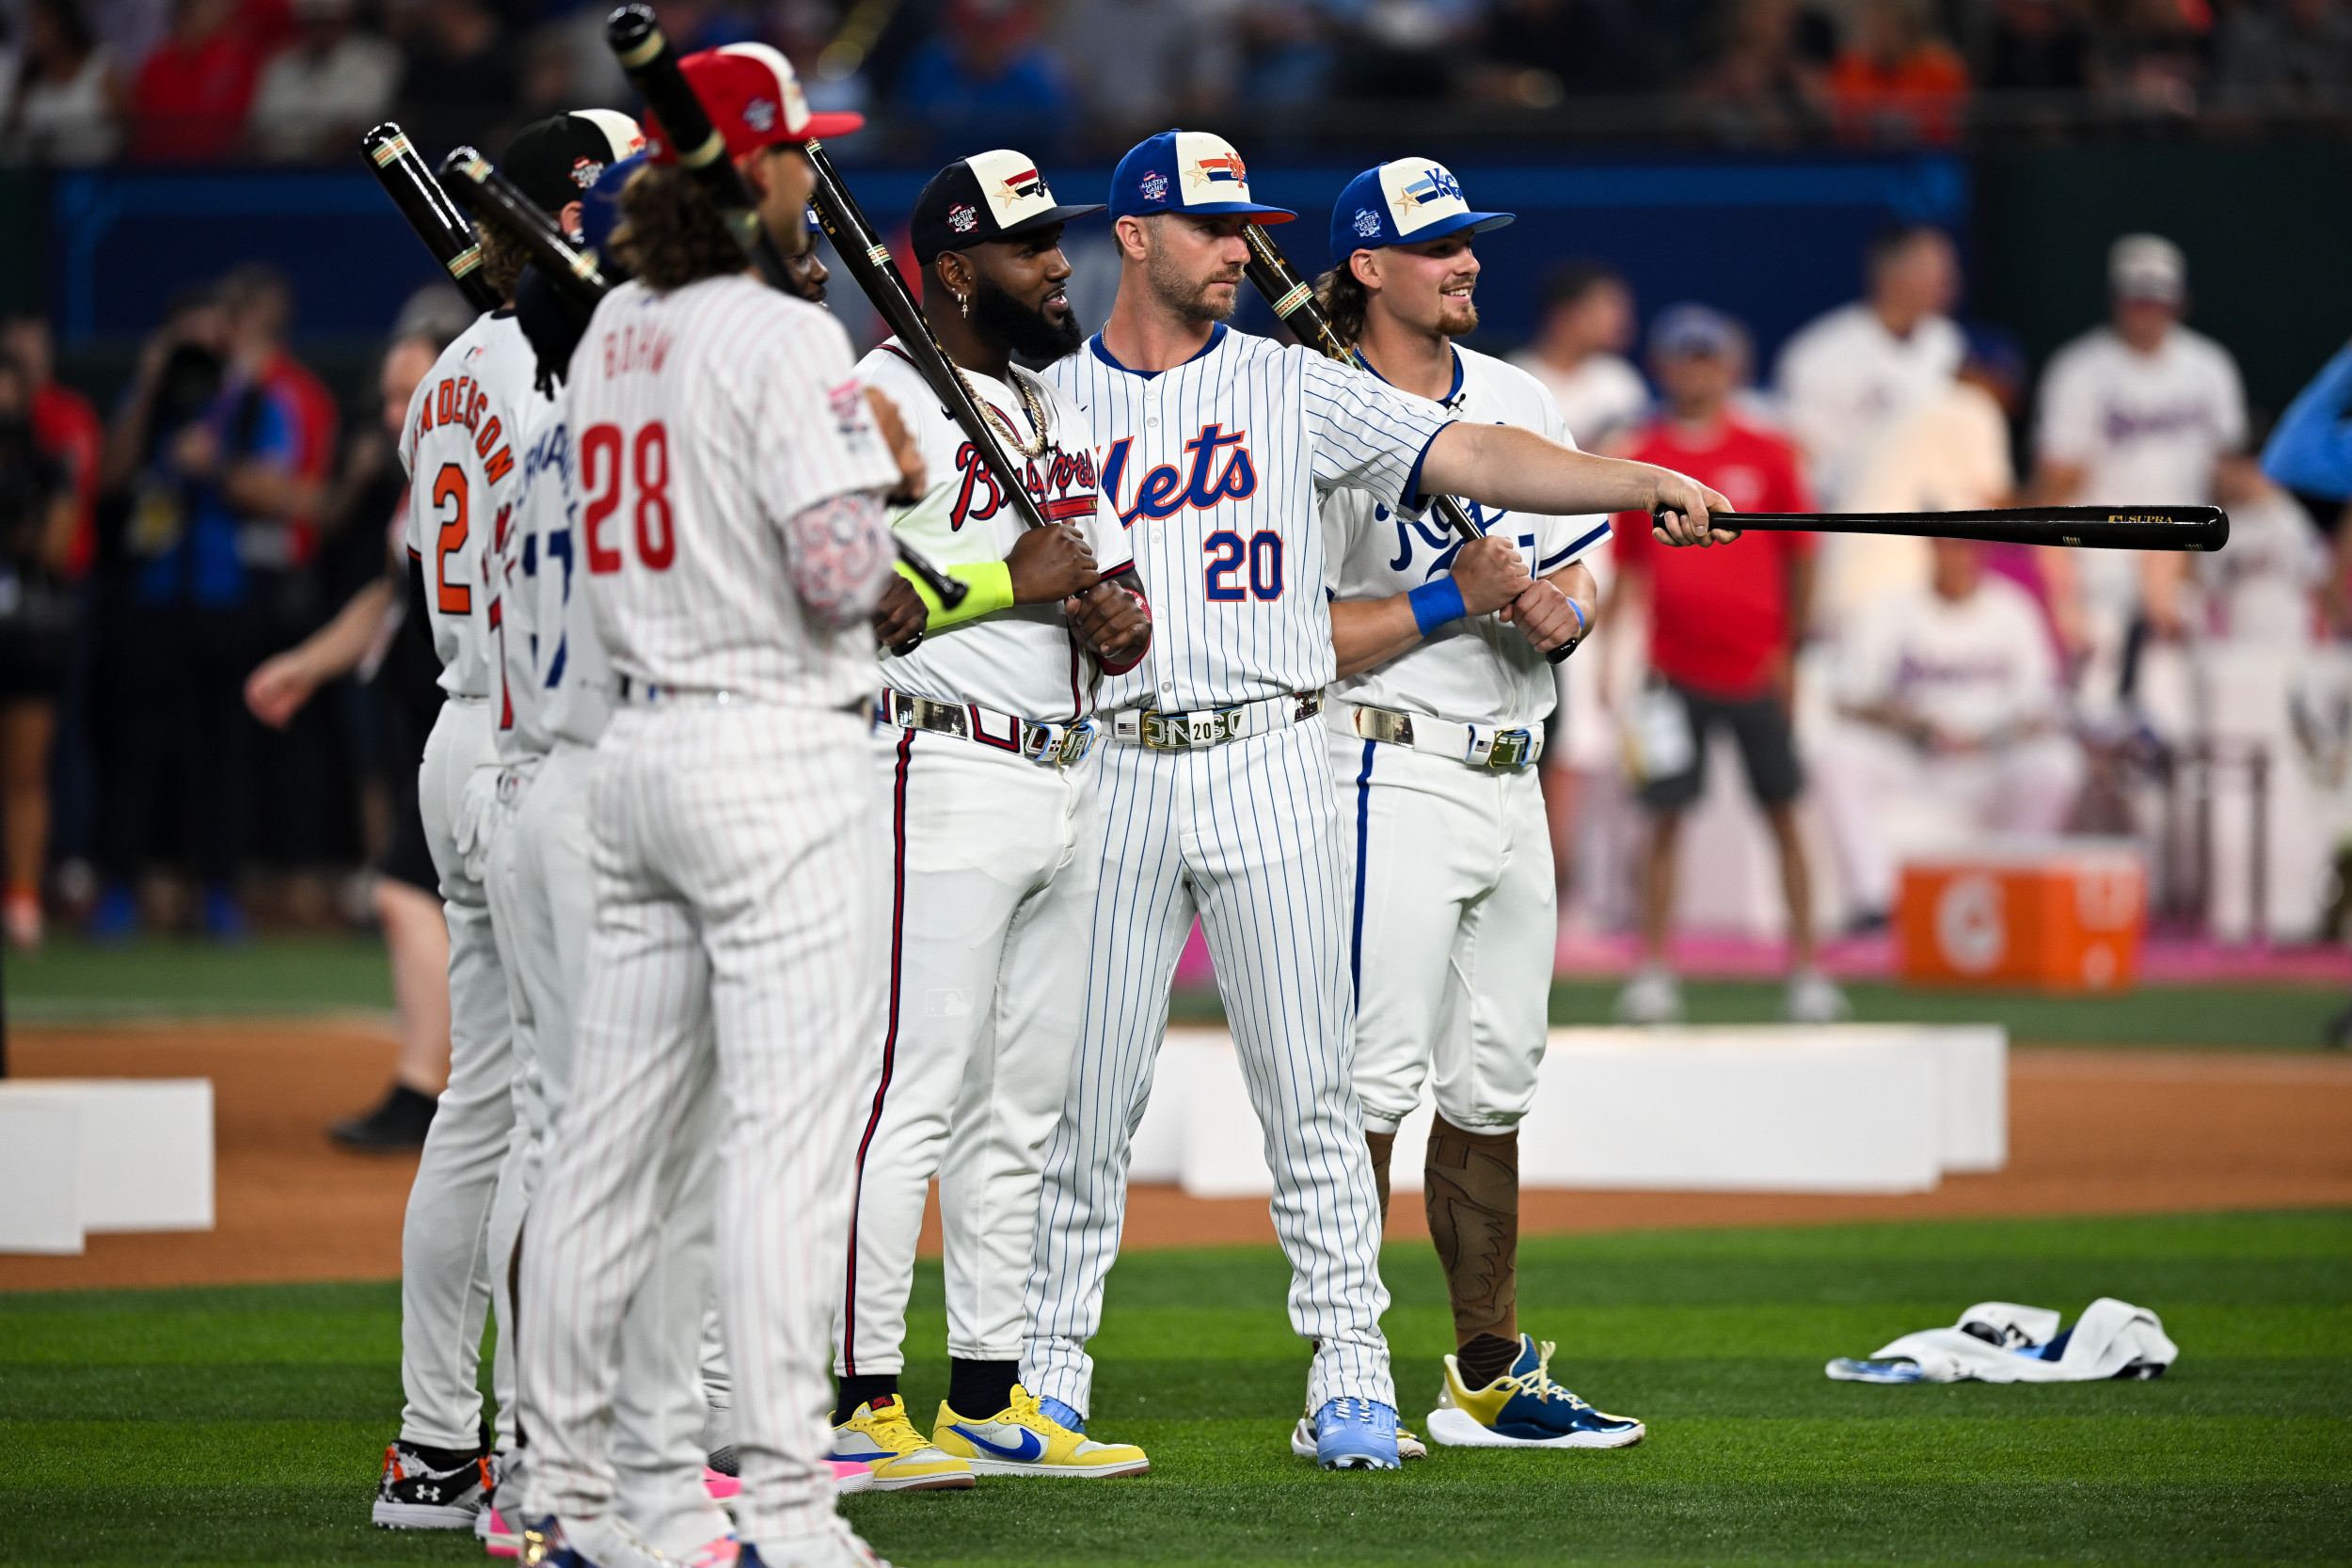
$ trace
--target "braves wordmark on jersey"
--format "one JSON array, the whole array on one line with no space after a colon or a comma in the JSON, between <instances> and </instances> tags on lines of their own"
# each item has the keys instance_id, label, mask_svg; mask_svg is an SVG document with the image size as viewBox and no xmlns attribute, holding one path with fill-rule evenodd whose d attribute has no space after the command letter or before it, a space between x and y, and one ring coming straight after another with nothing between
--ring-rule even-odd
<instances>
[{"instance_id":1,"label":"braves wordmark on jersey","mask_svg":"<svg viewBox=\"0 0 2352 1568\"><path fill-rule=\"evenodd\" d=\"M796 592L785 531L797 514L845 493L883 494L898 481L898 467L873 423L840 325L820 308L780 293L745 276L708 278L660 295L632 281L602 301L570 364L570 424L581 506L577 532L597 625L619 674L653 686L802 707L841 707L870 697L876 681L872 632L863 623L834 630L806 613Z\"/></svg>"},{"instance_id":2,"label":"braves wordmark on jersey","mask_svg":"<svg viewBox=\"0 0 2352 1568\"><path fill-rule=\"evenodd\" d=\"M510 310L485 313L446 348L410 399L399 445L400 459L410 479L406 548L424 567L426 607L437 653L444 666L440 683L453 696L487 697L493 687L496 588L487 564L504 530L511 526L522 483L520 456L552 404L534 389L536 356Z\"/></svg>"},{"instance_id":3,"label":"braves wordmark on jersey","mask_svg":"<svg viewBox=\"0 0 2352 1568\"><path fill-rule=\"evenodd\" d=\"M1335 671L1325 585L1327 549L1315 509L1322 494L1340 486L1361 488L1394 503L1416 491L1422 454L1451 418L1442 408L1313 353L1218 325L1196 357L1166 372L1137 373L1117 363L1098 337L1045 372L1087 415L1096 442L1102 493L1120 520L1154 610L1152 650L1133 671L1104 680L1099 706L1192 712L1325 687Z\"/></svg>"},{"instance_id":4,"label":"braves wordmark on jersey","mask_svg":"<svg viewBox=\"0 0 2352 1568\"><path fill-rule=\"evenodd\" d=\"M1551 667L1517 626L1487 615L1456 618L1406 652L1335 686L1332 695L1348 701L1464 722L1517 727L1542 721L1557 702L1557 682ZM1410 591L1451 570L1463 541L1434 515L1412 515L1361 491L1341 490L1325 499L1321 517L1329 534L1330 594L1338 600L1383 599ZM1551 395L1528 372L1496 358L1456 347L1454 383L1445 398L1429 404L1464 420L1525 427L1568 447L1574 442ZM1511 539L1536 578L1561 569L1599 546L1611 534L1607 515L1559 516L1488 510L1466 500L1465 511L1485 532Z\"/></svg>"},{"instance_id":5,"label":"braves wordmark on jersey","mask_svg":"<svg viewBox=\"0 0 2352 1568\"><path fill-rule=\"evenodd\" d=\"M1073 721L1092 711L1096 674L1057 604L1016 605L927 636L910 655L883 657L883 679L892 689L938 699L977 704L1023 718L1050 722ZM894 340L872 351L858 366L859 378L889 398L921 445L929 489L920 502L896 516L893 529L941 566L1005 560L1025 529L1019 514L972 444ZM1133 564L1127 536L1101 496L1097 460L1087 420L1063 389L1016 368L1012 373L1035 391L1045 412L1045 431L1035 429L1018 389L986 375L965 372L974 399L995 412L1024 446L1046 440L1040 455L1025 459L1001 429L999 438L1047 520L1071 523L1085 537L1101 575L1111 577Z\"/></svg>"}]
</instances>

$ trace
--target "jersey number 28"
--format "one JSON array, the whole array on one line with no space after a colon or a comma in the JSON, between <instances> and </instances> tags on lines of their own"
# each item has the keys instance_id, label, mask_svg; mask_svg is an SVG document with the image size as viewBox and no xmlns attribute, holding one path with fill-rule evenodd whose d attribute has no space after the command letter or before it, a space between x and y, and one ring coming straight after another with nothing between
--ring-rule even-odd
<instances>
[{"instance_id":1,"label":"jersey number 28","mask_svg":"<svg viewBox=\"0 0 2352 1568\"><path fill-rule=\"evenodd\" d=\"M624 453L628 452L633 491L633 532L637 558L650 571L667 570L675 557L675 535L669 489L671 475L665 425L657 420L643 426L629 441L617 425L607 423L589 427L581 436L579 456L581 485L592 498L581 519L589 572L599 576L620 570L623 552L604 540L603 527L623 502Z\"/></svg>"}]
</instances>

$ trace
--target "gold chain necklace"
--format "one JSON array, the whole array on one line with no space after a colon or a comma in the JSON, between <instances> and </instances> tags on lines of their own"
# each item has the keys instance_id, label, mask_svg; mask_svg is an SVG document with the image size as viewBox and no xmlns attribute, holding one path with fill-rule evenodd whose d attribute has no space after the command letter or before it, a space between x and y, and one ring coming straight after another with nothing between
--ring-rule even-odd
<instances>
[{"instance_id":1,"label":"gold chain necklace","mask_svg":"<svg viewBox=\"0 0 2352 1568\"><path fill-rule=\"evenodd\" d=\"M1019 368L1009 364L1008 374L1009 382L1021 399L1031 426L1037 433L1033 441L1025 441L1000 414L976 390L963 368L949 360L968 395L986 420L999 431L1008 444L1025 460L1035 460L1043 454L1050 445L1050 435L1042 404Z\"/></svg>"}]
</instances>

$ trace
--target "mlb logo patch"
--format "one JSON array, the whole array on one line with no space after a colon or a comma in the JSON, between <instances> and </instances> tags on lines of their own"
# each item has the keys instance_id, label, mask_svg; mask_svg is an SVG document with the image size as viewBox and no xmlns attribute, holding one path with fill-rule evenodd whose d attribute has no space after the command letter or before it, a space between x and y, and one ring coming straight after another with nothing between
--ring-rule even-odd
<instances>
[{"instance_id":1,"label":"mlb logo patch","mask_svg":"<svg viewBox=\"0 0 2352 1568\"><path fill-rule=\"evenodd\" d=\"M570 172L570 179L584 191L593 186L608 166L583 156L576 158Z\"/></svg>"},{"instance_id":2,"label":"mlb logo patch","mask_svg":"<svg viewBox=\"0 0 2352 1568\"><path fill-rule=\"evenodd\" d=\"M1370 238L1377 236L1381 230L1381 221L1378 214L1371 209L1358 209L1354 221L1355 231L1361 237Z\"/></svg>"},{"instance_id":3,"label":"mlb logo patch","mask_svg":"<svg viewBox=\"0 0 2352 1568\"><path fill-rule=\"evenodd\" d=\"M1157 170L1147 171L1139 182L1140 193L1146 201L1157 202L1164 201L1168 192L1168 182L1165 174Z\"/></svg>"},{"instance_id":4,"label":"mlb logo patch","mask_svg":"<svg viewBox=\"0 0 2352 1568\"><path fill-rule=\"evenodd\" d=\"M950 228L960 234L969 234L977 229L978 221L977 210L970 205L958 203L950 208L947 218Z\"/></svg>"},{"instance_id":5,"label":"mlb logo patch","mask_svg":"<svg viewBox=\"0 0 2352 1568\"><path fill-rule=\"evenodd\" d=\"M742 119L755 132L764 135L773 130L778 120L778 106L771 100L763 97L751 100L742 109Z\"/></svg>"}]
</instances>

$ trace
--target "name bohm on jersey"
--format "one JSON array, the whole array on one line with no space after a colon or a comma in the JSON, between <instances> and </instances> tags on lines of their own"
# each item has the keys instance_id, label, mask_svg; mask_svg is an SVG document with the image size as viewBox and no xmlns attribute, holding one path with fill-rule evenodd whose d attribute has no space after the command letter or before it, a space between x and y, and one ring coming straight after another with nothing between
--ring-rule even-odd
<instances>
[{"instance_id":1,"label":"name bohm on jersey","mask_svg":"<svg viewBox=\"0 0 2352 1568\"><path fill-rule=\"evenodd\" d=\"M1098 506L1098 471L1092 451L1083 449L1073 452L1057 449L1025 463L1021 481L1048 520L1077 522L1094 515ZM967 520L979 521L993 517L1006 502L1000 482L971 442L965 441L958 449L959 489L949 515L950 530L960 531Z\"/></svg>"},{"instance_id":2,"label":"name bohm on jersey","mask_svg":"<svg viewBox=\"0 0 2352 1568\"><path fill-rule=\"evenodd\" d=\"M417 433L420 441L430 431L459 424L470 433L476 452L485 464L485 479L495 485L513 469L513 457L499 416L488 412L489 400L471 375L442 378L431 395L421 401Z\"/></svg>"}]
</instances>

